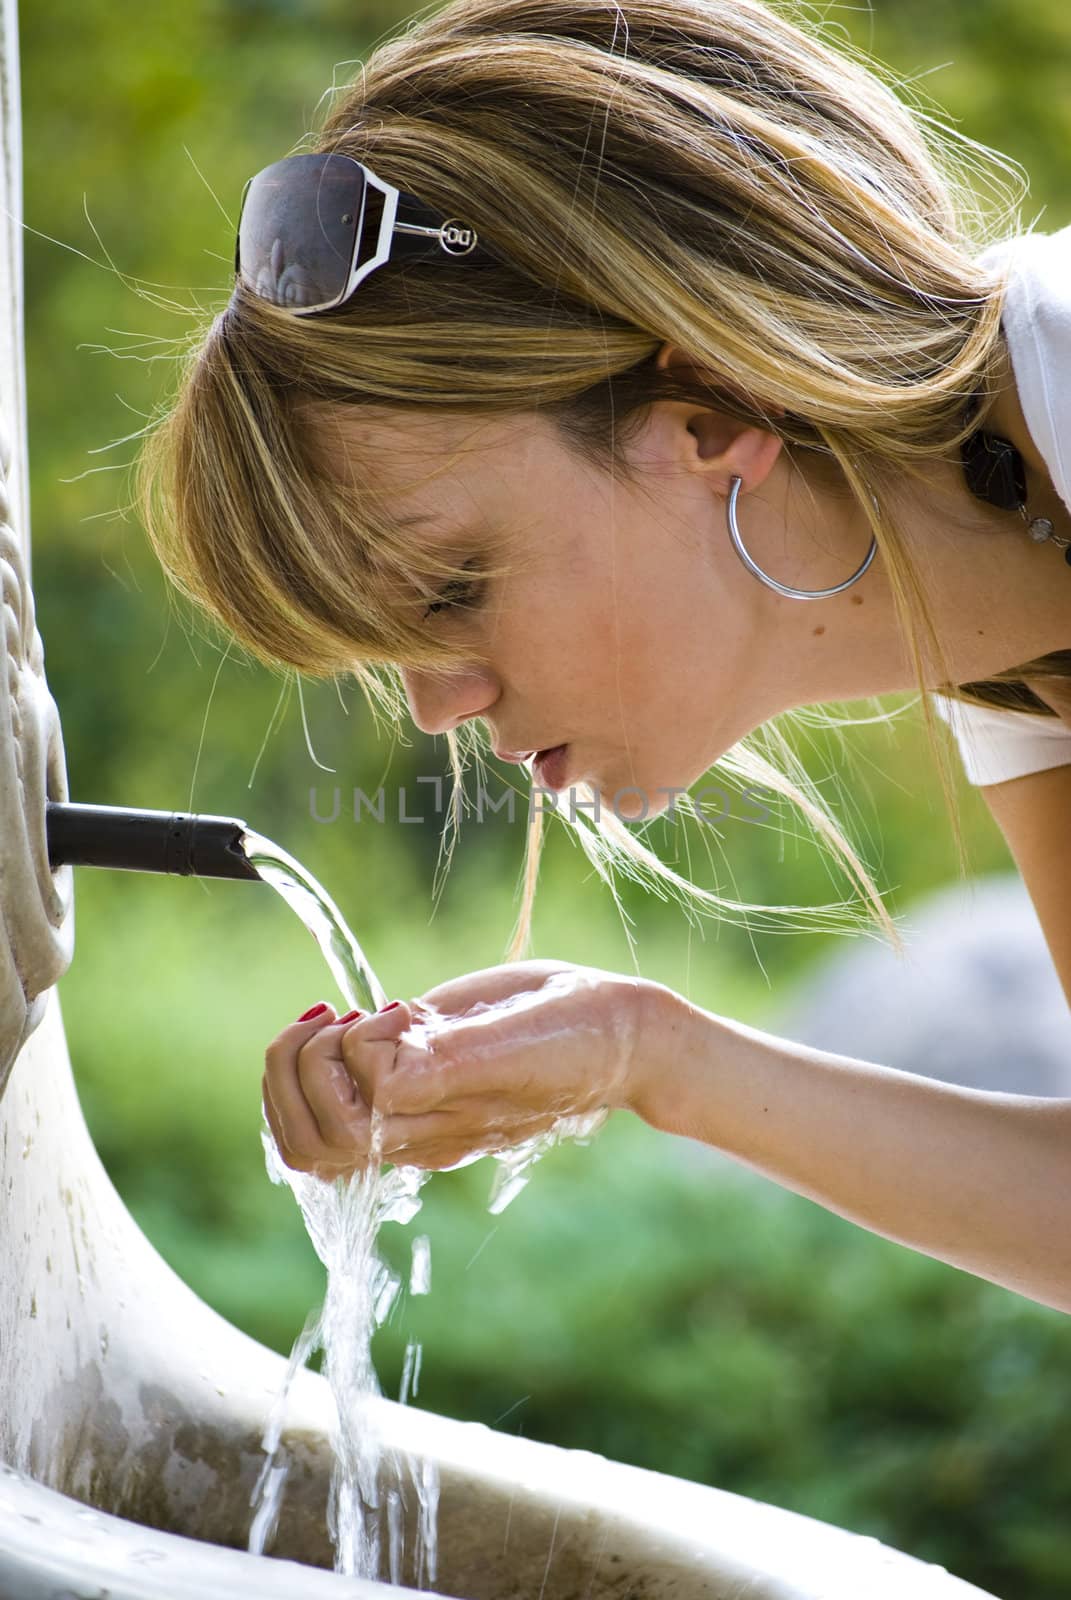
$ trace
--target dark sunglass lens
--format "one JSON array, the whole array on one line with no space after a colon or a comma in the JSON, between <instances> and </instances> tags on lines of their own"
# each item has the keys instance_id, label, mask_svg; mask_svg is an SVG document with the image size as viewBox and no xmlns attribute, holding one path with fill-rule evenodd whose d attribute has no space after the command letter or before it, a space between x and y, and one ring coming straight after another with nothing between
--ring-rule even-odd
<instances>
[{"instance_id":1,"label":"dark sunglass lens","mask_svg":"<svg viewBox=\"0 0 1071 1600\"><path fill-rule=\"evenodd\" d=\"M278 305L298 309L325 306L339 298L348 282L364 193L364 174L358 163L344 156L313 154L288 157L263 170L248 184L239 225L237 254L240 272L257 294Z\"/></svg>"}]
</instances>

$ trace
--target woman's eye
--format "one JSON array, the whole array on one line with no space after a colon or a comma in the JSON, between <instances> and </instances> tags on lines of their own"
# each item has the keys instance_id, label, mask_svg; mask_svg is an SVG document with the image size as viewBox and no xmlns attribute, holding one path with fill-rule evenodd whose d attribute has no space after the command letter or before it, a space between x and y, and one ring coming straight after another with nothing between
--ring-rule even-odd
<instances>
[{"instance_id":1,"label":"woman's eye","mask_svg":"<svg viewBox=\"0 0 1071 1600\"><path fill-rule=\"evenodd\" d=\"M478 599L481 588L481 581L455 578L448 583L442 591L439 599L431 603L424 612L423 621L441 611L456 608L468 608L473 606Z\"/></svg>"}]
</instances>

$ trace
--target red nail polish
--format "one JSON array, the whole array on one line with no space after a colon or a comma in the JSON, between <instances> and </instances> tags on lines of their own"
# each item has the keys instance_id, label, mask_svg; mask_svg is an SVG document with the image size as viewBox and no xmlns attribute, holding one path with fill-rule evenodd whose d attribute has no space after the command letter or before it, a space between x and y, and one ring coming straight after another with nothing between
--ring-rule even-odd
<instances>
[{"instance_id":1,"label":"red nail polish","mask_svg":"<svg viewBox=\"0 0 1071 1600\"><path fill-rule=\"evenodd\" d=\"M321 1002L308 1010L297 1019L300 1022L310 1020L322 1014L328 1010L328 1004Z\"/></svg>"},{"instance_id":2,"label":"red nail polish","mask_svg":"<svg viewBox=\"0 0 1071 1600\"><path fill-rule=\"evenodd\" d=\"M380 1008L381 1013L394 1009L400 1005L400 1001L395 1001Z\"/></svg>"},{"instance_id":3,"label":"red nail polish","mask_svg":"<svg viewBox=\"0 0 1071 1600\"><path fill-rule=\"evenodd\" d=\"M363 1016L363 1012L360 1009L352 1010L343 1016L337 1019L337 1024L346 1023L357 1019Z\"/></svg>"}]
</instances>

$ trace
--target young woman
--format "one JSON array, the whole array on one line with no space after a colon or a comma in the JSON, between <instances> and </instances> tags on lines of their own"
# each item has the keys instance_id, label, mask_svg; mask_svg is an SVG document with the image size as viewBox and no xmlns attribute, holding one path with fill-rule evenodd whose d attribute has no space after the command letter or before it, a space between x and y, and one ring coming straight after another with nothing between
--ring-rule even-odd
<instances>
[{"instance_id":1,"label":"young woman","mask_svg":"<svg viewBox=\"0 0 1071 1600\"><path fill-rule=\"evenodd\" d=\"M600 868L616 854L672 880L621 823L657 814L716 763L791 795L855 873L879 922L896 936L875 888L804 778L763 761L746 736L787 708L918 688L936 756L943 758L930 698L953 727L1026 879L1064 984L1071 991L1071 733L1060 718L1071 689L1071 274L1071 233L1017 237L1007 223L985 224L967 183L982 155L906 107L868 67L756 0L460 0L374 52L308 152L272 164L246 190L232 296L194 355L177 402L144 455L145 520L171 575L256 654L310 673L349 673L426 732L447 734L455 773L464 737L481 727L503 759L529 760L543 789L602 802L602 816L580 831ZM972 1091L800 1046L703 1010L661 984L572 964L510 960L364 1018L319 1004L267 1049L265 1109L285 1160L329 1177L373 1159L442 1168L606 1106L628 1108L655 1127L701 1139L867 1228L1061 1309L1071 1309L1071 1102Z\"/></svg>"}]
</instances>

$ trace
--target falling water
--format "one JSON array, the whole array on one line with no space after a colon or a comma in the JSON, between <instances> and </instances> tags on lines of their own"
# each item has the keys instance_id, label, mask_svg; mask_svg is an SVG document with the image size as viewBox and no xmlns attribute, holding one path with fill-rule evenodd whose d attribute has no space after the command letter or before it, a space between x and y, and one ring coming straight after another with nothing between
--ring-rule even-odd
<instances>
[{"instance_id":1,"label":"falling water","mask_svg":"<svg viewBox=\"0 0 1071 1600\"><path fill-rule=\"evenodd\" d=\"M390 1582L402 1584L404 1552L402 1467L393 1452L384 1452L367 1401L381 1393L371 1356L371 1339L393 1304L401 1283L375 1250L379 1227L387 1219L407 1224L421 1207L420 1190L430 1171L381 1162L382 1117L372 1110L370 1159L364 1172L329 1181L286 1167L268 1130L262 1133L268 1176L292 1189L328 1278L324 1304L298 1337L264 1439L266 1460L253 1496L254 1512L249 1548L260 1554L275 1530L286 1476L286 1464L278 1460L287 1397L295 1375L318 1347L324 1351L323 1371L337 1406L335 1457L328 1507L328 1526L334 1544L336 1570L346 1575L376 1579L381 1576L381 1543L386 1534ZM242 849L259 874L285 900L317 942L348 1008L377 1011L387 997L335 903L315 878L284 850L250 829L242 835ZM497 1167L487 1208L499 1214L528 1181L534 1163L561 1138L586 1139L600 1127L608 1113L602 1110L583 1117L561 1118L551 1130L494 1155ZM436 1579L438 1480L434 1462L426 1460L407 1463L419 1507L412 1565L418 1588ZM413 1243L410 1293L427 1293L430 1288L430 1243L423 1235ZM412 1341L407 1348L400 1395L402 1404L417 1393L422 1349ZM425 1031L429 1021L413 1019L409 1033ZM425 1017L440 1022L442 1016L424 1004ZM480 1157L478 1151L457 1165L466 1165Z\"/></svg>"}]
</instances>

